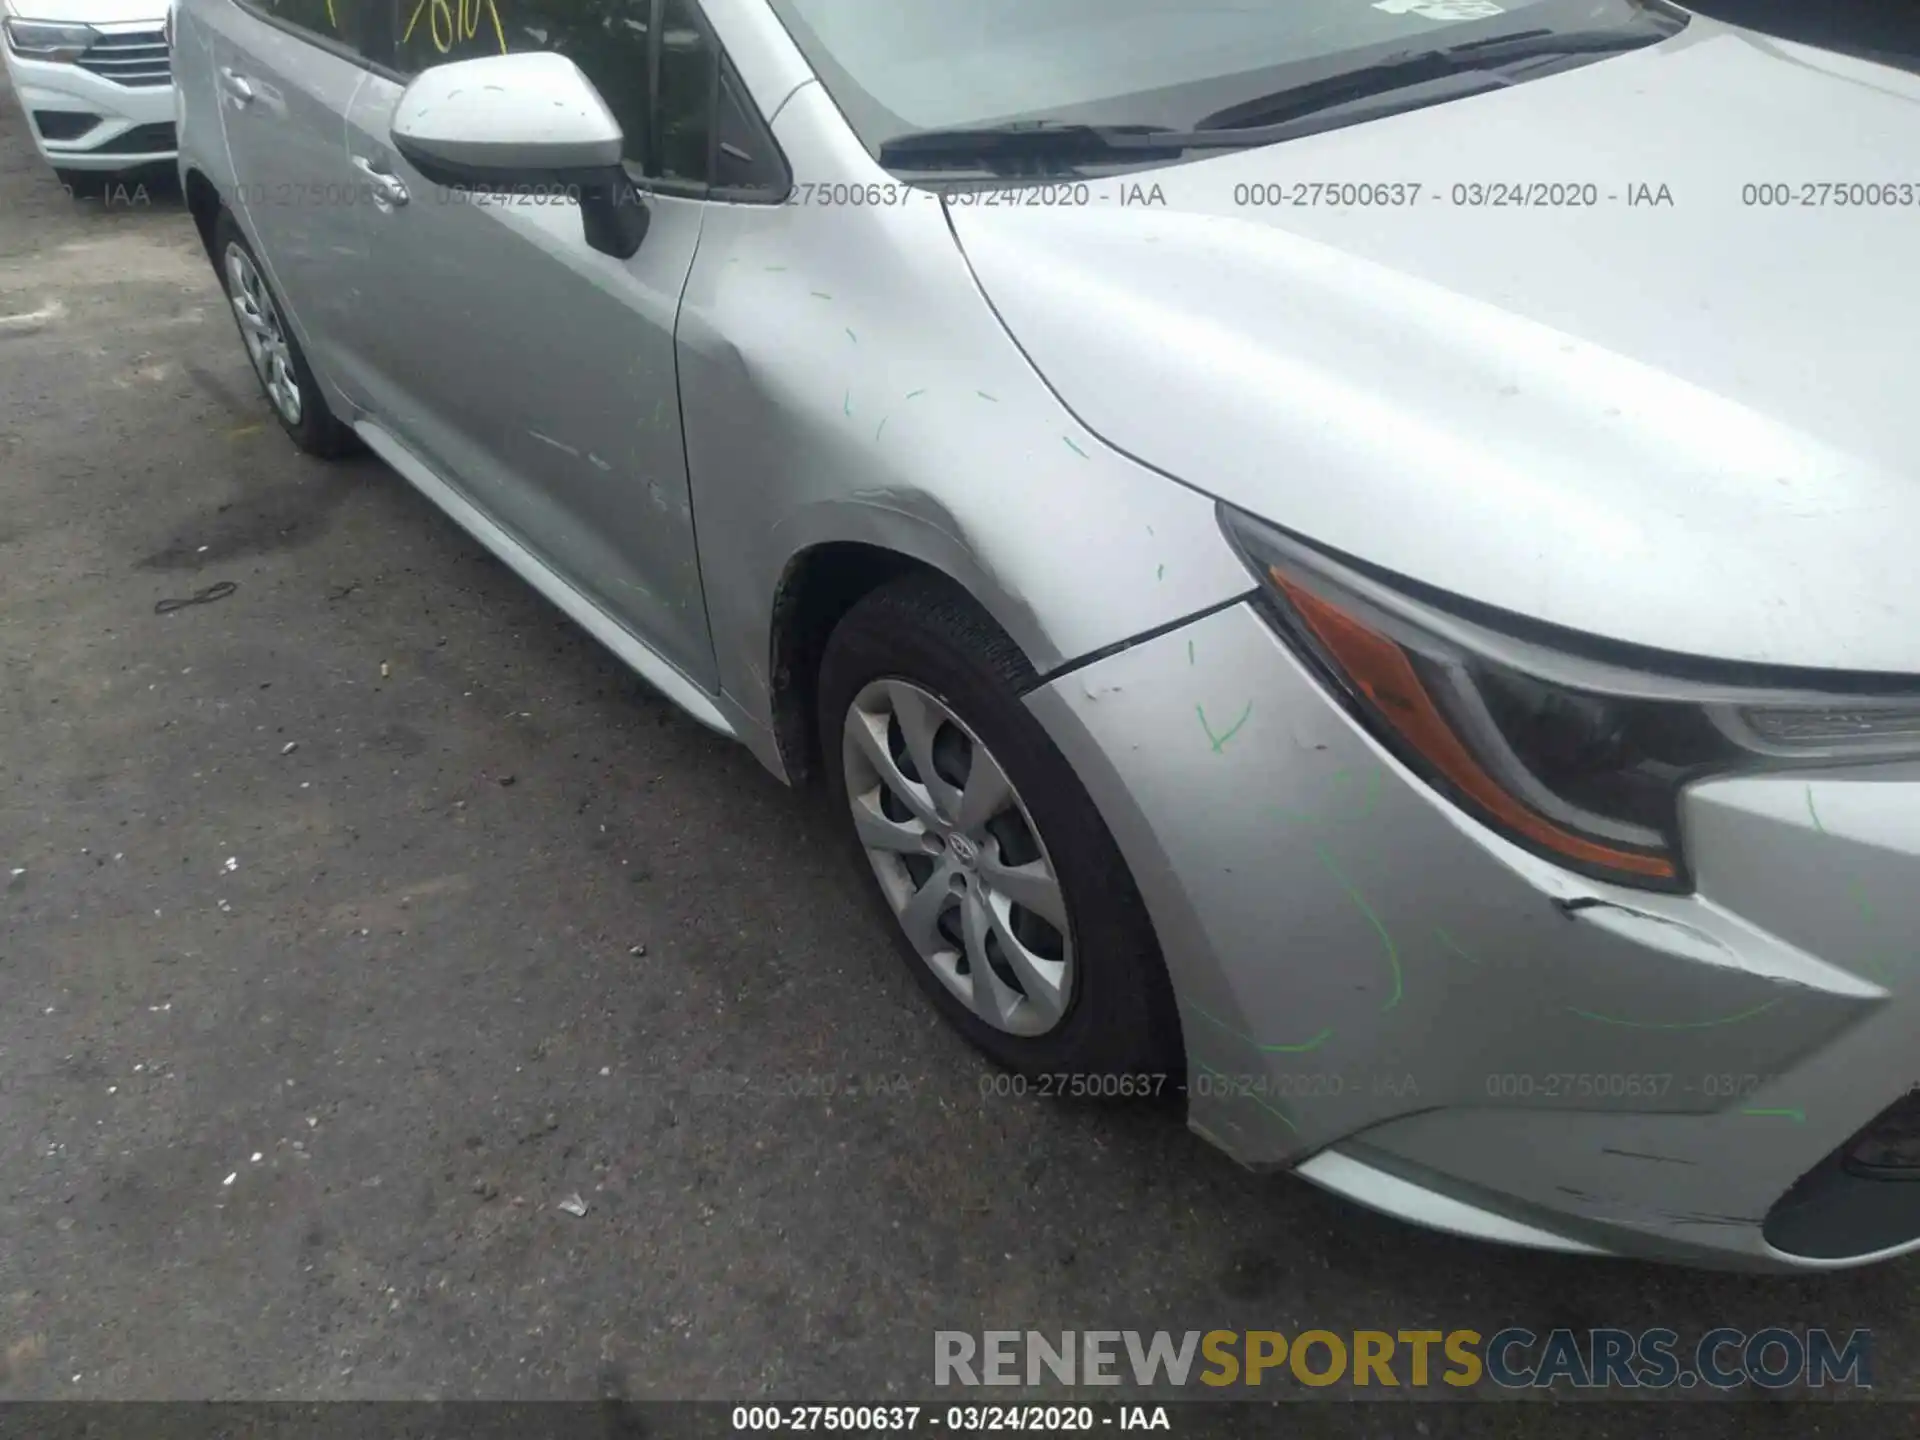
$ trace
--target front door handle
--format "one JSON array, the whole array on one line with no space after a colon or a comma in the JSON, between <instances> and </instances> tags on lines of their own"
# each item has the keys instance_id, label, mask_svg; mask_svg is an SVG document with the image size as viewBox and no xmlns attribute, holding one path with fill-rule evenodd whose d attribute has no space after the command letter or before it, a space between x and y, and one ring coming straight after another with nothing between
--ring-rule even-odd
<instances>
[{"instance_id":1,"label":"front door handle","mask_svg":"<svg viewBox=\"0 0 1920 1440\"><path fill-rule=\"evenodd\" d=\"M397 176L380 169L372 161L360 156L353 156L353 167L369 180L374 201L378 207L389 208L406 204L410 198L407 188Z\"/></svg>"},{"instance_id":2,"label":"front door handle","mask_svg":"<svg viewBox=\"0 0 1920 1440\"><path fill-rule=\"evenodd\" d=\"M245 106L254 99L254 92L251 85L246 79L231 68L222 68L219 73L222 85L229 97L237 107Z\"/></svg>"}]
</instances>

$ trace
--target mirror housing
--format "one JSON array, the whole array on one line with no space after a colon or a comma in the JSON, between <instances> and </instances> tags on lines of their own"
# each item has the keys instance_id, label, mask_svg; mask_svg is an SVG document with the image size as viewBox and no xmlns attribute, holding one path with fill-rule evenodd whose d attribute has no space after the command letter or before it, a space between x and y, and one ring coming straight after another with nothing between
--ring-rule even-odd
<instances>
[{"instance_id":1,"label":"mirror housing","mask_svg":"<svg viewBox=\"0 0 1920 1440\"><path fill-rule=\"evenodd\" d=\"M588 246L624 261L636 252L648 228L649 210L622 163L624 138L621 127L593 85L568 57L549 52L524 52L454 62L423 71L402 91L390 129L395 148L422 176L435 183L463 190L507 194L543 188L573 195L579 202Z\"/></svg>"}]
</instances>

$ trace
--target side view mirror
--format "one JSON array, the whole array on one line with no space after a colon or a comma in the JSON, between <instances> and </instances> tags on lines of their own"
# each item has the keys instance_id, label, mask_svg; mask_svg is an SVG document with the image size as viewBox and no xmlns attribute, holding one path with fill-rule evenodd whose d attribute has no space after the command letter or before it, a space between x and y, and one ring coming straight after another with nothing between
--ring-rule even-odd
<instances>
[{"instance_id":1,"label":"side view mirror","mask_svg":"<svg viewBox=\"0 0 1920 1440\"><path fill-rule=\"evenodd\" d=\"M434 67L418 75L401 94L390 130L396 150L429 181L459 189L495 193L544 188L577 196L589 247L622 260L636 253L648 229L649 211L622 164L624 137L619 124L594 86L569 58L550 52L527 52L477 58Z\"/></svg>"}]
</instances>

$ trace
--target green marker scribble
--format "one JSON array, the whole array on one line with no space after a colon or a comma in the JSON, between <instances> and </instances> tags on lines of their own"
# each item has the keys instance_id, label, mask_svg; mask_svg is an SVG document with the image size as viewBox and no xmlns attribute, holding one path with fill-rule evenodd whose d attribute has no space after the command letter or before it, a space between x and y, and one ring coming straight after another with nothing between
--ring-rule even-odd
<instances>
[{"instance_id":1,"label":"green marker scribble","mask_svg":"<svg viewBox=\"0 0 1920 1440\"><path fill-rule=\"evenodd\" d=\"M926 393L926 389L922 388L908 393L905 398L910 400Z\"/></svg>"},{"instance_id":2,"label":"green marker scribble","mask_svg":"<svg viewBox=\"0 0 1920 1440\"><path fill-rule=\"evenodd\" d=\"M857 337L853 331L849 328L845 328L845 333L848 335L850 342L857 344Z\"/></svg>"},{"instance_id":3,"label":"green marker scribble","mask_svg":"<svg viewBox=\"0 0 1920 1440\"><path fill-rule=\"evenodd\" d=\"M1805 786L1805 799L1807 809L1817 831L1823 835L1828 834L1819 816L1815 807L1811 783Z\"/></svg>"},{"instance_id":4,"label":"green marker scribble","mask_svg":"<svg viewBox=\"0 0 1920 1440\"><path fill-rule=\"evenodd\" d=\"M876 429L874 439L879 440L889 417L883 417Z\"/></svg>"},{"instance_id":5,"label":"green marker scribble","mask_svg":"<svg viewBox=\"0 0 1920 1440\"><path fill-rule=\"evenodd\" d=\"M1479 959L1469 953L1452 938L1442 927L1436 926L1433 933L1443 947L1459 958L1477 966L1481 963Z\"/></svg>"},{"instance_id":6,"label":"green marker scribble","mask_svg":"<svg viewBox=\"0 0 1920 1440\"><path fill-rule=\"evenodd\" d=\"M813 297L831 301L833 297L828 293L815 290L810 292Z\"/></svg>"},{"instance_id":7,"label":"green marker scribble","mask_svg":"<svg viewBox=\"0 0 1920 1440\"><path fill-rule=\"evenodd\" d=\"M1256 1095L1247 1094L1238 1098L1245 1098L1275 1117L1296 1133L1298 1128L1291 1118ZM1198 1069L1209 1075L1232 1084L1232 1077L1201 1062L1195 1062Z\"/></svg>"},{"instance_id":8,"label":"green marker scribble","mask_svg":"<svg viewBox=\"0 0 1920 1440\"><path fill-rule=\"evenodd\" d=\"M1377 769L1369 771L1366 782L1365 796L1356 818L1364 819L1372 814L1379 795L1381 775ZM1350 778L1351 771L1342 770L1339 775Z\"/></svg>"},{"instance_id":9,"label":"green marker scribble","mask_svg":"<svg viewBox=\"0 0 1920 1440\"><path fill-rule=\"evenodd\" d=\"M1190 666L1195 664L1195 642L1190 638L1187 644L1187 650Z\"/></svg>"},{"instance_id":10,"label":"green marker scribble","mask_svg":"<svg viewBox=\"0 0 1920 1440\"><path fill-rule=\"evenodd\" d=\"M1164 581L1165 569L1164 563L1157 566L1156 577L1157 581Z\"/></svg>"},{"instance_id":11,"label":"green marker scribble","mask_svg":"<svg viewBox=\"0 0 1920 1440\"><path fill-rule=\"evenodd\" d=\"M1568 1012L1581 1018L1600 1023L1629 1028L1656 1030L1694 1030L1729 1025L1751 1018L1774 1008L1784 1002L1781 998L1775 998L1752 1008L1732 1015L1707 1020L1686 1022L1646 1022L1613 1017L1568 1007Z\"/></svg>"},{"instance_id":12,"label":"green marker scribble","mask_svg":"<svg viewBox=\"0 0 1920 1440\"><path fill-rule=\"evenodd\" d=\"M1239 730L1245 724L1251 713L1253 703L1250 699L1239 718L1224 734L1216 736L1212 730L1201 705L1196 704L1195 708L1201 724L1209 739L1214 753L1221 753L1225 745Z\"/></svg>"},{"instance_id":13,"label":"green marker scribble","mask_svg":"<svg viewBox=\"0 0 1920 1440\"><path fill-rule=\"evenodd\" d=\"M1365 897L1346 879L1323 846L1317 840L1313 844L1316 857L1372 925L1381 940L1392 977L1392 992L1380 1008L1382 1014L1395 1008L1404 996L1404 977L1396 943ZM1327 1027L1306 1041L1295 1045L1264 1044L1236 1030L1188 1002L1180 1007L1265 1053L1302 1053L1316 1049L1334 1037L1336 1031ZM1215 738L1201 707L1195 706L1216 752L1245 721L1251 710L1251 703L1228 735ZM1370 814L1378 788L1378 772L1370 772L1360 815ZM1323 824L1323 816L1291 814L1276 807L1276 812L1284 820ZM1355 778L1352 771L1343 768L1335 772L1335 779L1343 784ZM1194 661L1194 641L1188 640L1189 662Z\"/></svg>"},{"instance_id":14,"label":"green marker scribble","mask_svg":"<svg viewBox=\"0 0 1920 1440\"><path fill-rule=\"evenodd\" d=\"M851 392L849 387L845 394L845 398L843 402L843 412L846 416L851 417Z\"/></svg>"},{"instance_id":15,"label":"green marker scribble","mask_svg":"<svg viewBox=\"0 0 1920 1440\"><path fill-rule=\"evenodd\" d=\"M1804 1110L1796 1107L1783 1107L1781 1108L1744 1108L1740 1113L1744 1115L1759 1117L1773 1117L1790 1118L1799 1123L1805 1123Z\"/></svg>"},{"instance_id":16,"label":"green marker scribble","mask_svg":"<svg viewBox=\"0 0 1920 1440\"><path fill-rule=\"evenodd\" d=\"M1290 1044L1261 1042L1209 1014L1191 1002L1183 1002L1181 1007L1225 1032L1251 1046L1262 1053L1303 1053L1315 1050L1332 1038L1335 1032L1331 1029L1324 1029L1305 1042Z\"/></svg>"},{"instance_id":17,"label":"green marker scribble","mask_svg":"<svg viewBox=\"0 0 1920 1440\"><path fill-rule=\"evenodd\" d=\"M1071 437L1062 436L1063 440L1067 447L1075 453L1083 458L1090 458L1087 453L1079 446L1074 441Z\"/></svg>"},{"instance_id":18,"label":"green marker scribble","mask_svg":"<svg viewBox=\"0 0 1920 1440\"><path fill-rule=\"evenodd\" d=\"M1393 980L1392 995L1379 1007L1383 1013L1396 1007L1403 995L1403 975L1396 945L1380 918L1363 896L1343 875L1324 846L1318 841L1313 841L1312 846L1318 860L1370 922L1383 944Z\"/></svg>"},{"instance_id":19,"label":"green marker scribble","mask_svg":"<svg viewBox=\"0 0 1920 1440\"><path fill-rule=\"evenodd\" d=\"M976 393L979 397L993 403L999 403L997 398L983 391L977 390Z\"/></svg>"}]
</instances>

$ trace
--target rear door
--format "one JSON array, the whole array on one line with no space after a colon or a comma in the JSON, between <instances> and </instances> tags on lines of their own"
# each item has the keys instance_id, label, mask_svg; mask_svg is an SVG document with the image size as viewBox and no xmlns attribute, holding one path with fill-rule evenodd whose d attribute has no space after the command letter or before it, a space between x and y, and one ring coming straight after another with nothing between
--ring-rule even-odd
<instances>
[{"instance_id":1,"label":"rear door","mask_svg":"<svg viewBox=\"0 0 1920 1440\"><path fill-rule=\"evenodd\" d=\"M366 202L367 180L352 169L344 139L345 118L354 93L366 77L367 56L382 49L376 0L238 0L204 7L199 13L210 33L223 129L235 180L234 193L226 197L278 294L316 371L345 386L354 367L342 344L348 318L363 301L359 291L362 232L355 211Z\"/></svg>"},{"instance_id":2,"label":"rear door","mask_svg":"<svg viewBox=\"0 0 1920 1440\"><path fill-rule=\"evenodd\" d=\"M700 235L706 179L707 125L717 55L689 0L393 0L394 59L360 89L349 117L347 143L355 160L405 190L407 202L362 211L366 247L378 259L363 323L374 415L397 439L567 581L709 693L718 686L697 564L676 378L674 334L680 299ZM595 84L626 131L629 168L649 196L651 226L637 254L623 262L587 247L578 205L563 194L464 197L428 181L391 144L390 123L407 80L433 64L523 50L553 50L570 56Z\"/></svg>"}]
</instances>

